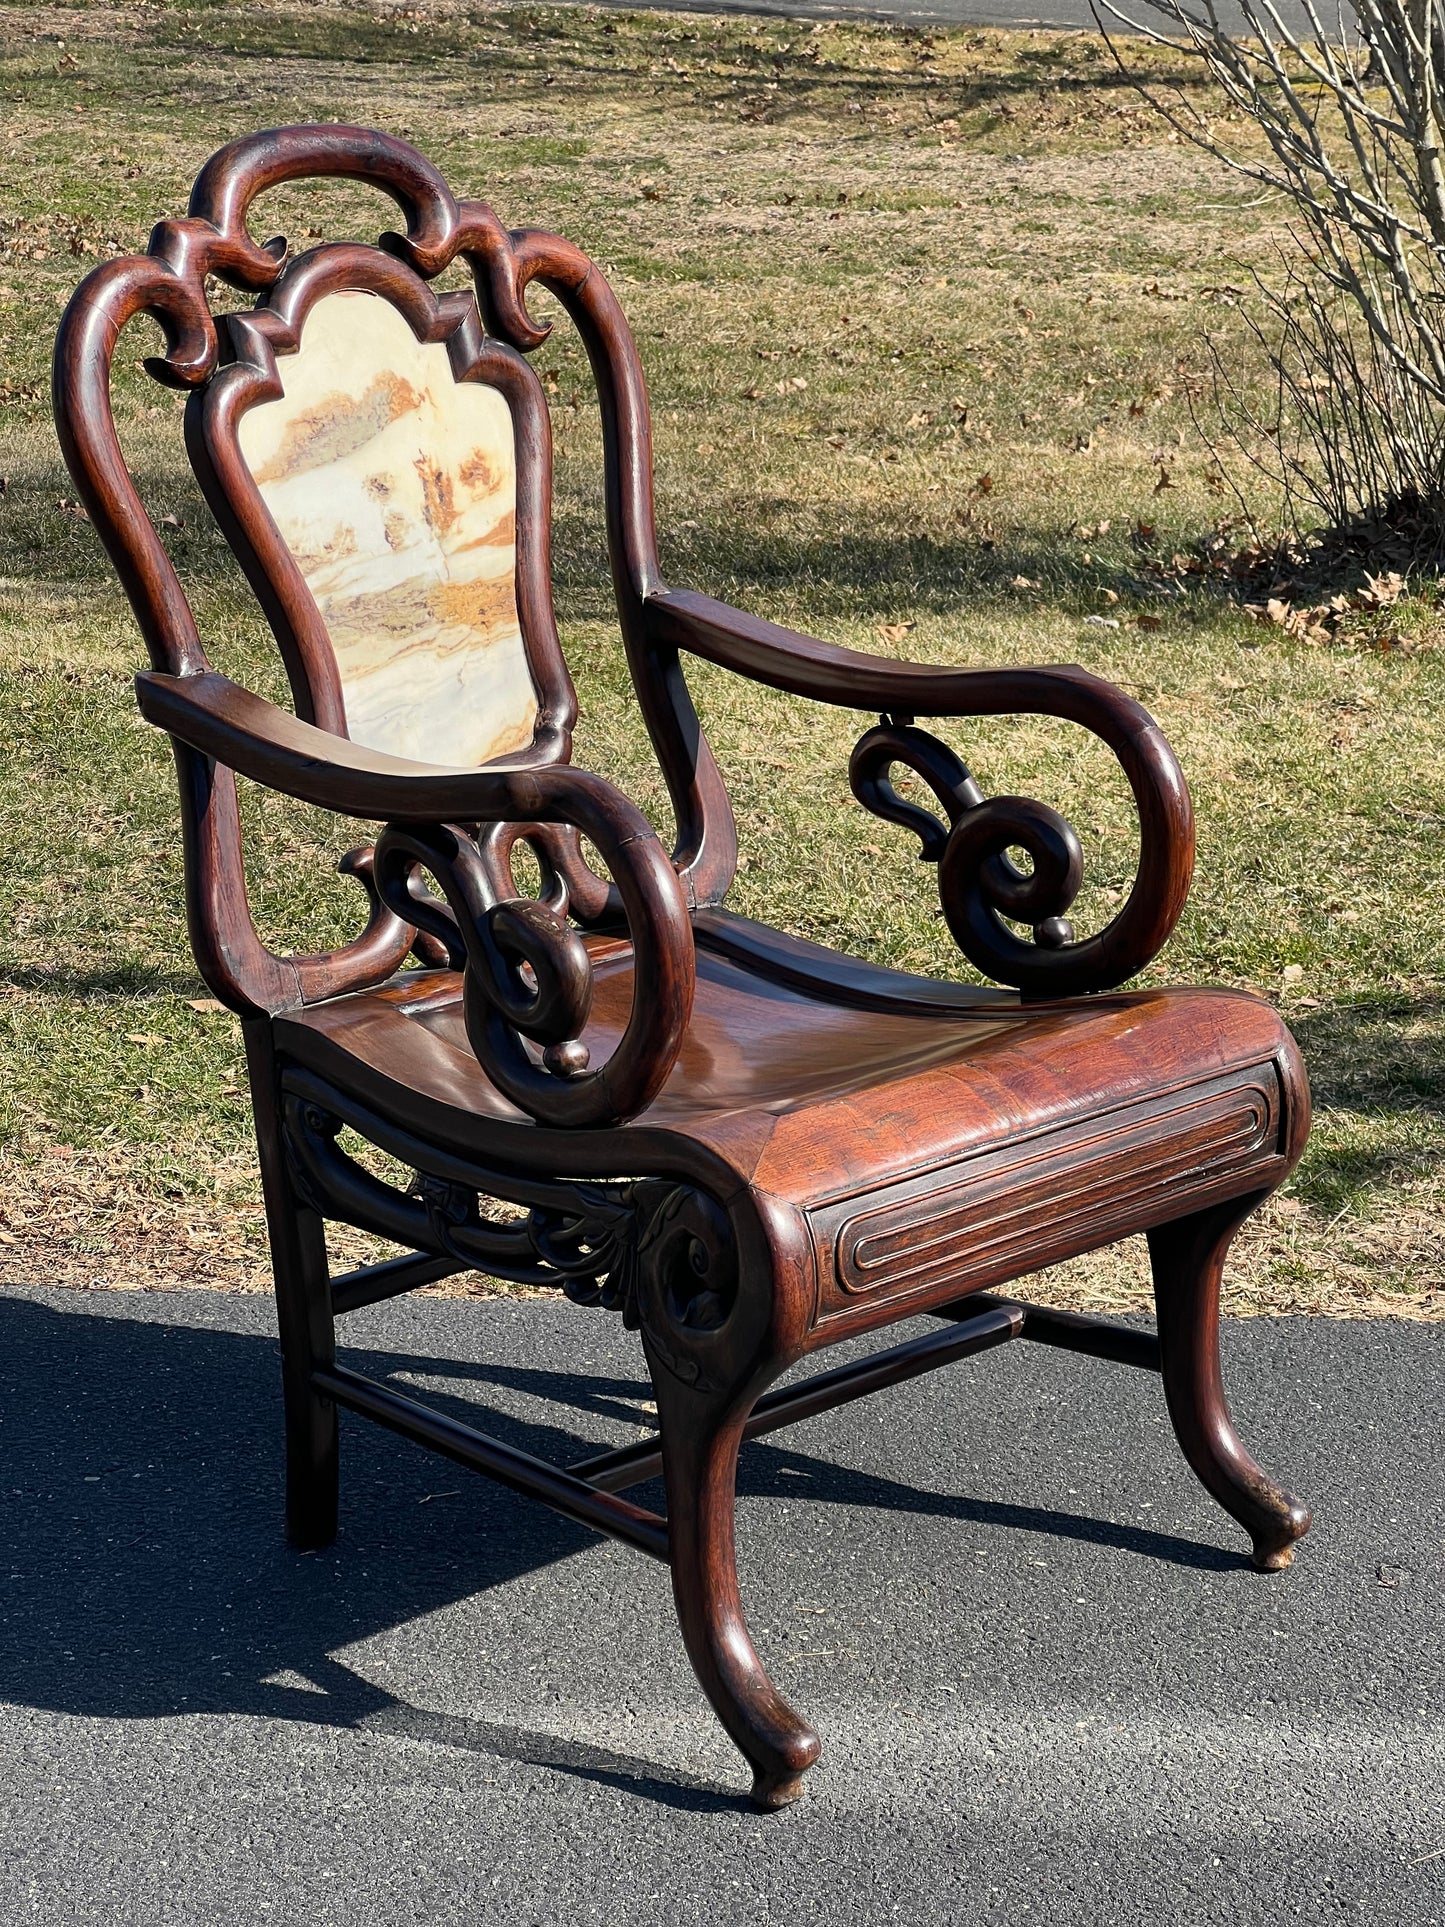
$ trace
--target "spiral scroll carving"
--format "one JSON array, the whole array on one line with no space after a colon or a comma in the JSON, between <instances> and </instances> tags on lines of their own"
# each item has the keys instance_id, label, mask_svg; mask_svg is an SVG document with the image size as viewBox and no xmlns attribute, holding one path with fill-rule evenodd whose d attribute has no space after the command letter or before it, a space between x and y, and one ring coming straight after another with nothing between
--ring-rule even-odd
<instances>
[{"instance_id":1,"label":"spiral scroll carving","mask_svg":"<svg viewBox=\"0 0 1445 1927\"><path fill-rule=\"evenodd\" d=\"M557 906L519 896L498 897L499 879L511 882L510 864L500 868L497 853L456 825L387 825L375 847L373 870L376 891L397 915L407 917L464 965L463 1004L468 1040L496 1087L540 1123L609 1126L644 1108L671 1070L692 1005L691 951L681 943L687 925L677 880L654 837L628 805L619 823L590 808L581 773L557 777L580 799L574 806L616 870L618 898L633 937L634 987L630 1020L608 1060L595 1068L582 1036L591 1012L595 974L585 941ZM421 874L428 871L442 887L440 899L425 891Z\"/></svg>"},{"instance_id":2,"label":"spiral scroll carving","mask_svg":"<svg viewBox=\"0 0 1445 1927\"><path fill-rule=\"evenodd\" d=\"M392 827L379 838L374 859L376 886L382 900L455 951L459 944L465 963L464 1006L469 1039L490 1076L509 1097L529 1108L548 1079L579 1080L589 1071L589 1051L580 1039L592 1007L593 973L586 946L578 932L545 903L522 898L494 900L492 875L474 841L458 826ZM419 870L427 869L443 884L444 904L419 889ZM541 1048L541 1072L525 1048L524 1038Z\"/></svg>"},{"instance_id":3,"label":"spiral scroll carving","mask_svg":"<svg viewBox=\"0 0 1445 1927\"><path fill-rule=\"evenodd\" d=\"M250 224L257 199L284 184L318 176L378 187L402 210L397 230L382 234L368 274L385 258L427 283L458 263L469 268L490 351L526 354L547 339L551 324L528 313L526 292L535 283L556 298L577 327L597 379L607 463L609 544L628 659L677 818L676 868L687 901L718 902L733 878L737 841L728 798L672 652L655 649L641 633L643 600L660 587L654 528L647 399L634 344L615 296L585 253L560 237L535 229L509 230L485 202L457 198L437 169L406 143L365 128L326 124L273 129L221 147L197 177L186 216L157 223L145 252L98 264L75 292L57 334L54 362L55 420L67 467L135 609L154 671L185 678L211 667L176 569L135 488L116 433L110 394L111 365L125 327L144 314L160 325L165 349L144 364L162 384L209 398L239 360L257 357L255 373L287 334L286 293L314 280L324 248L290 260L285 238L258 239ZM246 902L234 778L178 741L193 928L202 975L217 995L243 1014L272 1011L379 984L401 963L418 922L406 911L381 915L355 942L317 957L281 955L261 942ZM517 828L545 857L568 894L565 906L543 898L558 915L590 928L636 922L609 852L613 883L587 869L578 832L599 843L590 823L521 821ZM634 1114L667 1071L660 1059L644 1072L636 1036L606 1069L607 1098L571 1099L565 1121L592 1123ZM494 932L498 982L527 975L535 933L503 925ZM571 715L554 691L533 752L565 755ZM220 330L208 296L213 279L261 299L259 311L227 316ZM651 1023L654 1040L678 1024L683 966L663 964L666 1024ZM461 296L412 292L412 325L424 326L426 302L448 323L466 303ZM541 1090L591 1074L564 1038ZM424 962L463 954L455 929L419 946ZM484 346L476 313L446 339L459 350ZM480 836L485 862L506 870L505 830ZM330 711L297 698L302 717L335 729L340 703ZM559 948L550 931L539 940L549 953ZM545 502L529 524L545 529Z\"/></svg>"},{"instance_id":4,"label":"spiral scroll carving","mask_svg":"<svg viewBox=\"0 0 1445 1927\"><path fill-rule=\"evenodd\" d=\"M850 762L850 783L857 800L871 813L908 829L920 839L920 859L938 865L940 902L948 927L963 954L988 977L1035 994L1061 994L1105 987L1121 978L1109 975L1098 936L1079 942L1066 915L1083 881L1083 852L1077 833L1062 815L1034 799L1008 795L986 798L968 769L949 747L911 722L886 717L858 741ZM889 774L897 764L911 769L930 789L944 812L942 817L898 794ZM1032 871L1022 870L1009 852L1021 848L1031 860ZM1031 926L1033 942L1022 939L1009 923Z\"/></svg>"}]
</instances>

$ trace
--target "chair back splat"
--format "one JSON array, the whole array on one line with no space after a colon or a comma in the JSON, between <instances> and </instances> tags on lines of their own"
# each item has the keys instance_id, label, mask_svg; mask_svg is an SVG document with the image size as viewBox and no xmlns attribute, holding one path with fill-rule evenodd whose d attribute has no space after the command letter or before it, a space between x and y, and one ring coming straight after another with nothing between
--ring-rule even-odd
<instances>
[{"instance_id":1,"label":"chair back splat","mask_svg":"<svg viewBox=\"0 0 1445 1927\"><path fill-rule=\"evenodd\" d=\"M775 1429L1019 1338L1158 1373L1182 1453L1270 1571L1288 1565L1310 1514L1248 1455L1224 1403L1217 1341L1220 1283L1232 1236L1296 1165L1309 1127L1308 1089L1296 1045L1270 1005L1239 991L1125 987L1159 952L1184 908L1194 858L1189 791L1162 730L1128 694L1074 666L967 668L897 662L846 650L662 582L657 566L647 397L632 337L607 281L573 244L461 199L411 146L359 128L288 128L231 142L202 169L185 218L160 222L145 253L97 266L71 300L55 346L55 411L66 461L135 609L152 663L136 680L141 712L170 735L178 765L191 946L206 982L243 1020L276 1290L286 1422L286 1530L300 1548L328 1544L338 1522L338 1409L344 1407L669 1564L681 1635L702 1688L751 1768L753 1799L768 1809L796 1800L821 1743L769 1678L743 1617L735 1560L735 1476L740 1447ZM788 694L872 714L846 770L857 803L918 842L947 929L985 984L896 973L731 913L735 818L682 674L690 656ZM656 1399L656 1436L557 1466L369 1378L337 1358L337 1323L353 1310L465 1270L549 1290L635 1330ZM599 394L611 576L633 688L676 818L670 851L630 798L571 761L577 704L552 613L549 406L528 357L548 335L527 307L534 285L555 297L584 343ZM177 574L124 464L110 402L120 332L139 314L159 322L166 350L145 367L187 396L184 437L200 485L274 632L294 707L278 707L213 670ZM1085 848L1063 815L1034 798L993 795L920 719L1043 715L1089 731L1117 761L1133 798L1140 850L1134 883L1099 930L1074 928ZM368 893L366 927L335 951L295 957L268 948L251 919L241 852L236 777L381 828L342 863ZM270 187L328 175L376 186L401 208L402 230L298 253L251 234L252 204ZM1158 1325L1148 1331L1007 1296L1014 1280L1136 1234L1148 1238ZM869 1356L769 1389L808 1354L921 1315L935 1327ZM400 1248L396 1256L333 1278L326 1223L353 1224ZM413 1173L397 1184L348 1147L353 1134ZM620 1495L662 1473L666 1517ZM512 867L519 840L536 855L541 885L527 896ZM213 313L217 282L252 304Z\"/></svg>"}]
</instances>

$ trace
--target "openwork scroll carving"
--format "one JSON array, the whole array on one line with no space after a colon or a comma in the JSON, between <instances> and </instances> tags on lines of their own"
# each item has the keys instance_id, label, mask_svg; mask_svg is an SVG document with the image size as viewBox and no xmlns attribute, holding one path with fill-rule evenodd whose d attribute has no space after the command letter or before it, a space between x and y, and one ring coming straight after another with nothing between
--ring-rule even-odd
<instances>
[{"instance_id":1,"label":"openwork scroll carving","mask_svg":"<svg viewBox=\"0 0 1445 1927\"><path fill-rule=\"evenodd\" d=\"M941 908L951 933L968 960L999 982L1014 983L1034 971L1039 950L1066 955L1075 945L1074 927L1064 915L1077 895L1083 872L1082 848L1075 830L1056 810L1018 795L986 798L968 769L949 747L908 720L885 717L856 744L848 768L854 796L873 814L907 828L920 838L920 859L938 865ZM934 792L947 821L898 794L889 773L899 763L912 770ZM1005 919L1032 926L1032 946L1011 932ZM1027 852L1034 868L1023 872L1009 853L1016 848Z\"/></svg>"},{"instance_id":2,"label":"openwork scroll carving","mask_svg":"<svg viewBox=\"0 0 1445 1927\"><path fill-rule=\"evenodd\" d=\"M691 936L676 877L645 819L606 786L570 771L565 777L570 813L597 844L614 870L616 901L633 940L633 1000L627 1028L604 1064L594 1067L583 1035L592 1005L595 972L585 941L567 919L565 880L551 869L552 902L498 894L504 876L510 882L509 852L491 846L486 855L466 829L456 825L388 825L377 843L373 861L375 888L391 910L414 921L464 969L463 1004L468 1040L495 1087L539 1121L565 1125L611 1125L637 1113L656 1095L674 1064L691 1011L693 984ZM421 873L430 872L442 887L441 899L425 892Z\"/></svg>"},{"instance_id":3,"label":"openwork scroll carving","mask_svg":"<svg viewBox=\"0 0 1445 1927\"><path fill-rule=\"evenodd\" d=\"M736 1247L727 1213L695 1186L655 1178L589 1182L536 1179L441 1154L303 1074L296 1074L284 1102L284 1135L292 1181L305 1202L317 1212L511 1282L559 1289L575 1304L618 1311L628 1329L644 1328L652 1350L678 1376L695 1385L707 1383L705 1359L695 1349L725 1327L736 1303L739 1275ZM384 1181L347 1153L337 1140L347 1123L415 1169L406 1191ZM483 1200L503 1200L521 1208L515 1216L496 1216L483 1209Z\"/></svg>"},{"instance_id":4,"label":"openwork scroll carving","mask_svg":"<svg viewBox=\"0 0 1445 1927\"><path fill-rule=\"evenodd\" d=\"M967 767L948 746L904 716L886 715L856 743L848 771L855 798L872 814L909 830L920 839L920 860L937 865L942 916L964 956L990 978L1040 996L1109 986L1130 972L1119 968L1119 958L1130 960L1129 924L1137 908L1138 888L1106 930L1080 941L1067 915L1083 880L1083 850L1075 829L1060 813L1031 798L1009 795L986 797ZM898 764L907 767L930 788L943 816L898 794L889 774ZM1025 851L1033 867L1023 871L1010 852ZM1008 926L1018 922L1032 929L1032 943ZM1133 969L1148 959L1142 948Z\"/></svg>"}]
</instances>

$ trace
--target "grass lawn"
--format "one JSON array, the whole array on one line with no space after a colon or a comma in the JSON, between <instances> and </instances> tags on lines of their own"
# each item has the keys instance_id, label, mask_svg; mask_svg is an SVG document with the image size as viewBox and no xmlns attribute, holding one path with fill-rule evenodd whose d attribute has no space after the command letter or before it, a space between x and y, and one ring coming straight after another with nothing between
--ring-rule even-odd
<instances>
[{"instance_id":1,"label":"grass lawn","mask_svg":"<svg viewBox=\"0 0 1445 1927\"><path fill-rule=\"evenodd\" d=\"M413 138L461 191L488 197L508 222L552 224L584 245L613 276L640 341L654 406L663 566L670 580L854 645L955 663L1076 661L1129 687L1166 726L1195 792L1201 847L1191 908L1148 980L1250 984L1278 1001L1304 1044L1317 1098L1316 1132L1297 1178L1240 1242L1233 1308L1445 1315L1445 649L1445 618L1416 596L1312 643L1255 622L1209 581L1172 564L1231 512L1228 482L1194 422L1209 411L1208 332L1248 388L1265 374L1239 312L1252 267L1268 268L1282 212L1167 134L1116 75L1098 37L638 15L570 7L147 4L0 8L0 930L0 1278L85 1285L267 1282L238 1029L193 976L180 915L180 864L169 748L137 718L127 679L143 658L129 610L65 477L48 421L47 356L64 299L95 258L143 246L153 219L182 211L194 171L222 139L281 121L350 118ZM734 899L741 910L901 966L947 975L960 968L909 842L848 800L846 754L866 719L798 704L698 667L699 703L737 800L747 859ZM625 679L602 561L597 425L578 346L559 331L543 353L560 450L555 561L559 615L584 706L577 753L660 813L662 794ZM128 373L118 407L128 448L219 665L275 694L278 676L261 620L204 511L181 450L177 398ZM948 730L989 790L1032 793L1069 813L1084 839L1091 879L1080 922L1101 918L1132 869L1133 828L1118 772L1079 732L1029 719ZM356 831L280 801L250 797L254 877L264 930L296 949L349 932L360 900L330 869ZM391 220L389 203L327 186L273 196L263 232L369 236ZM1130 1248L1051 1273L1039 1292L1089 1305L1144 1303L1143 1253Z\"/></svg>"}]
</instances>

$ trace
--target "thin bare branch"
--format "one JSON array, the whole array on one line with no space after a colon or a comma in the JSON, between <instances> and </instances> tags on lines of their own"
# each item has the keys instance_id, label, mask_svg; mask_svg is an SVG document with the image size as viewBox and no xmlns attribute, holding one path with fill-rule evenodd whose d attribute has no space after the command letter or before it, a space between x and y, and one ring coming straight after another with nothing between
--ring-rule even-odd
<instances>
[{"instance_id":1,"label":"thin bare branch","mask_svg":"<svg viewBox=\"0 0 1445 1927\"><path fill-rule=\"evenodd\" d=\"M1122 0L1094 0L1095 18L1117 66L1169 126L1232 172L1291 202L1298 222L1282 252L1278 279L1256 278L1254 305L1244 318L1274 377L1274 421L1264 421L1212 339L1215 402L1227 431L1250 463L1282 489L1292 512L1312 516L1321 528L1358 531L1410 517L1414 541L1445 561L1445 0L1355 0L1352 32L1341 1L1328 29L1318 0L1301 0L1308 31L1275 0L1238 0L1244 30L1226 29L1212 0L1136 0L1150 20L1126 13ZM1136 72L1103 18L1105 14L1153 43L1193 57L1228 108L1254 122L1265 151L1232 151L1196 99L1176 85L1169 97Z\"/></svg>"}]
</instances>

